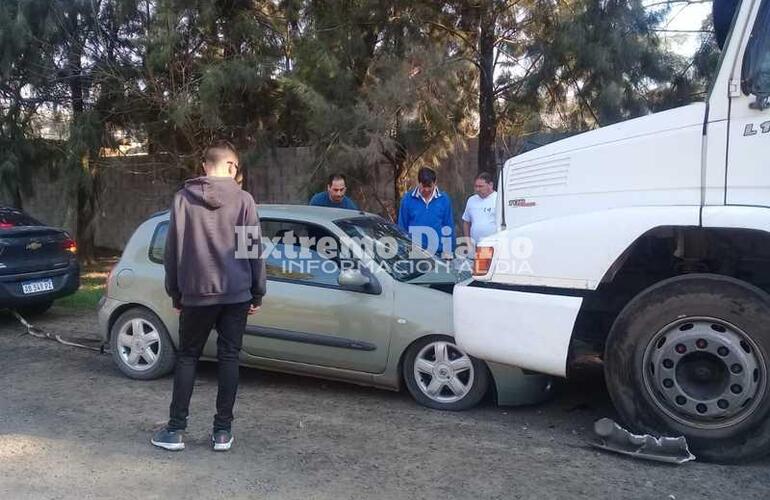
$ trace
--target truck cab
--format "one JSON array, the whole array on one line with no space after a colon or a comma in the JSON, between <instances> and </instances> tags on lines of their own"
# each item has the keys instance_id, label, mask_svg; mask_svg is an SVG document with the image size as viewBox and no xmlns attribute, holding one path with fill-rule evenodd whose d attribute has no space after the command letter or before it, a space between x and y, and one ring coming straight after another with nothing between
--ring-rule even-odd
<instances>
[{"instance_id":1,"label":"truck cab","mask_svg":"<svg viewBox=\"0 0 770 500\"><path fill-rule=\"evenodd\" d=\"M638 432L686 436L699 458L731 463L757 457L770 450L770 234L770 164L764 156L770 149L770 0L715 1L715 9L734 9L730 30L717 38L725 39L720 64L706 101L613 125L568 138L507 160L500 175L498 216L501 231L478 243L474 278L457 286L454 295L455 336L460 347L476 357L565 378L581 353L594 351L602 354L609 393L624 422Z\"/></svg>"}]
</instances>

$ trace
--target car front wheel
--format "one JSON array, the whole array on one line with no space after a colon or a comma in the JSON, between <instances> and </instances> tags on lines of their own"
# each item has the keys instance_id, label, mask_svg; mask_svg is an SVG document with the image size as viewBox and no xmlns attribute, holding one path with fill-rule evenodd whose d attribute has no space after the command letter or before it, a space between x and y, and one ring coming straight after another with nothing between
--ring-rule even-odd
<instances>
[{"instance_id":1,"label":"car front wheel","mask_svg":"<svg viewBox=\"0 0 770 500\"><path fill-rule=\"evenodd\" d=\"M404 381L410 393L418 403L431 408L443 410L465 410L476 406L486 394L489 383L489 375L486 367L482 361L473 358L461 350L454 342L453 338L446 336L430 336L418 340L407 349L402 367Z\"/></svg>"},{"instance_id":2,"label":"car front wheel","mask_svg":"<svg viewBox=\"0 0 770 500\"><path fill-rule=\"evenodd\" d=\"M154 313L142 308L134 308L122 313L111 329L112 351L113 360L121 371L130 378L146 380L158 378L165 375L173 370L175 358L175 352L166 328L161 320Z\"/></svg>"}]
</instances>

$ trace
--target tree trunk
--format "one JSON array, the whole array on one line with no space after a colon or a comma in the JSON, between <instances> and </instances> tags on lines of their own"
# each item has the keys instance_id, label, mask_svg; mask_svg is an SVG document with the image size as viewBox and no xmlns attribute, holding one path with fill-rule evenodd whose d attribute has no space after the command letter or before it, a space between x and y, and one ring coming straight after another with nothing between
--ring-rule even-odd
<instances>
[{"instance_id":1,"label":"tree trunk","mask_svg":"<svg viewBox=\"0 0 770 500\"><path fill-rule=\"evenodd\" d=\"M23 202L21 190L19 186L18 185L14 188L13 193L13 206L18 209L23 210Z\"/></svg>"},{"instance_id":2,"label":"tree trunk","mask_svg":"<svg viewBox=\"0 0 770 500\"><path fill-rule=\"evenodd\" d=\"M478 172L488 172L494 176L497 170L496 151L496 125L497 127L494 91L494 55L495 33L495 21L494 16L489 9L482 8L479 14L479 61L480 73L479 96L479 111L480 125L478 149Z\"/></svg>"},{"instance_id":3,"label":"tree trunk","mask_svg":"<svg viewBox=\"0 0 770 500\"><path fill-rule=\"evenodd\" d=\"M77 203L77 221L76 238L80 260L86 263L93 263L96 259L95 236L95 224L98 211L98 198L97 193L100 188L98 175L89 164L83 166L84 170L83 176L89 176L81 181L81 185L78 190ZM88 163L88 158L83 159Z\"/></svg>"},{"instance_id":4,"label":"tree trunk","mask_svg":"<svg viewBox=\"0 0 770 500\"><path fill-rule=\"evenodd\" d=\"M79 183L77 191L77 205L76 238L79 256L83 262L90 263L95 260L94 220L97 212L96 203L96 195L97 183L92 172L92 166L90 160L91 153L87 150L75 153L80 155L78 166L80 170ZM69 18L72 37L68 47L68 66L70 94L74 126L83 126L82 121L84 110L84 95L82 67L83 45L77 35L82 28L76 6L69 11Z\"/></svg>"}]
</instances>

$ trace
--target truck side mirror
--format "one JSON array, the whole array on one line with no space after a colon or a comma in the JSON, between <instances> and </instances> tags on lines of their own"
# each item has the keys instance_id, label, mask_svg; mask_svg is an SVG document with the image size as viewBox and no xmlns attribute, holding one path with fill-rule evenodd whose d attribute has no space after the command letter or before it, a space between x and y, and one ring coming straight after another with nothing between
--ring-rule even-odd
<instances>
[{"instance_id":1,"label":"truck side mirror","mask_svg":"<svg viewBox=\"0 0 770 500\"><path fill-rule=\"evenodd\" d=\"M752 109L764 110L770 107L770 7L765 3L761 12L759 13L745 51L742 69L742 89L745 94L756 96L756 101L750 105Z\"/></svg>"}]
</instances>

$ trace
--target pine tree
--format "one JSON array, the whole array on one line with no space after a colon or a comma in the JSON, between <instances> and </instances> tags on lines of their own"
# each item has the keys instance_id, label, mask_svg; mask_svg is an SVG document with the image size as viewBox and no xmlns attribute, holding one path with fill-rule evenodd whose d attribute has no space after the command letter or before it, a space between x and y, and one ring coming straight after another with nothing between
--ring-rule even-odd
<instances>
[{"instance_id":1,"label":"pine tree","mask_svg":"<svg viewBox=\"0 0 770 500\"><path fill-rule=\"evenodd\" d=\"M46 104L33 90L38 89L53 90L49 77L54 69L51 64L51 46L45 43L46 36L52 31L52 14L49 2L42 0L31 1L10 0L0 3L0 95L0 151L2 155L0 162L0 183L7 196L13 200L14 205L21 208L23 201L22 195L33 195L33 182L39 166L51 163L56 152L47 144L34 138L33 127L38 110Z\"/></svg>"},{"instance_id":2,"label":"pine tree","mask_svg":"<svg viewBox=\"0 0 770 500\"><path fill-rule=\"evenodd\" d=\"M316 144L320 167L324 163L347 170L364 183L374 163L385 162L393 169L394 197L398 198L405 188L409 175L417 166L436 163L454 147L455 141L467 135L472 117L468 106L471 94L471 69L466 61L446 51L444 38L435 26L424 21L439 16L442 6L434 2L384 1L361 0L354 2L353 1L308 2L303 23L305 30L296 42L294 68L287 76L286 82L307 106L309 138Z\"/></svg>"}]
</instances>

